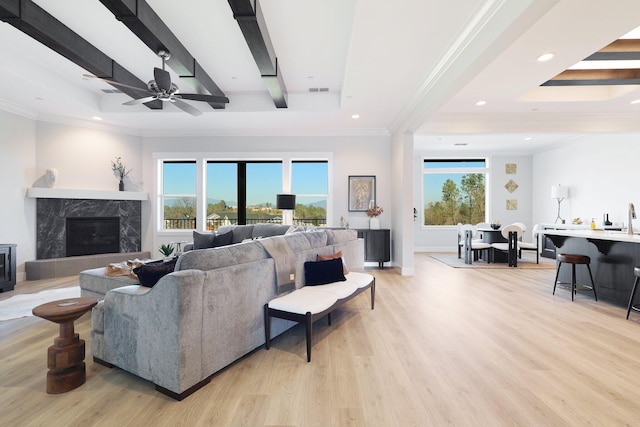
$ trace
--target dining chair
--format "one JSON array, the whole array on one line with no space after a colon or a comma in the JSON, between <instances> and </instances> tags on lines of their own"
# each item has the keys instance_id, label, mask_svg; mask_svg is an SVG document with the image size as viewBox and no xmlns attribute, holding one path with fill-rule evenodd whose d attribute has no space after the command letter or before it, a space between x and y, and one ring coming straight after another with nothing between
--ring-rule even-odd
<instances>
[{"instance_id":1,"label":"dining chair","mask_svg":"<svg viewBox=\"0 0 640 427\"><path fill-rule=\"evenodd\" d=\"M535 224L532 230L532 242L524 242L520 241L518 242L519 256L521 259L522 250L536 250L536 263L539 264L539 256L540 226L539 224Z\"/></svg>"},{"instance_id":2,"label":"dining chair","mask_svg":"<svg viewBox=\"0 0 640 427\"><path fill-rule=\"evenodd\" d=\"M486 259L488 264L491 259L491 244L479 241L476 239L477 233L476 227L470 224L465 224L460 227L462 238L462 248L465 253L465 264L471 264L475 260L479 260L479 254L484 251L486 252Z\"/></svg>"},{"instance_id":3,"label":"dining chair","mask_svg":"<svg viewBox=\"0 0 640 427\"><path fill-rule=\"evenodd\" d=\"M521 238L523 233L521 225L511 224L510 225L503 227L501 231L502 236L508 241L505 242L491 243L492 250L497 250L507 252L509 267L517 267L518 249L518 242Z\"/></svg>"}]
</instances>

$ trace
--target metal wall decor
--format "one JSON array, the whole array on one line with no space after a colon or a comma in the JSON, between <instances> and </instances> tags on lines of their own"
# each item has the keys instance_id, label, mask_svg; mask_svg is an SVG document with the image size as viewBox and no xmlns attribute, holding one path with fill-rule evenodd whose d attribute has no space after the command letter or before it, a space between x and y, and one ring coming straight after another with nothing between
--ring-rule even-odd
<instances>
[{"instance_id":1,"label":"metal wall decor","mask_svg":"<svg viewBox=\"0 0 640 427\"><path fill-rule=\"evenodd\" d=\"M512 193L518 188L518 184L514 181L511 179L505 184L505 188L511 193Z\"/></svg>"}]
</instances>

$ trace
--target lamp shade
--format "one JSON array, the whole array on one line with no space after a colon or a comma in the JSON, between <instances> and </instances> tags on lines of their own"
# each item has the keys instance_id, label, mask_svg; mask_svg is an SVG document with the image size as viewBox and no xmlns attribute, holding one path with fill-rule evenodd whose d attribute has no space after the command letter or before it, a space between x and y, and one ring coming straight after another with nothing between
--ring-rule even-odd
<instances>
[{"instance_id":1,"label":"lamp shade","mask_svg":"<svg viewBox=\"0 0 640 427\"><path fill-rule=\"evenodd\" d=\"M296 200L296 196L291 194L278 194L277 197L276 209L285 210L295 210Z\"/></svg>"},{"instance_id":2,"label":"lamp shade","mask_svg":"<svg viewBox=\"0 0 640 427\"><path fill-rule=\"evenodd\" d=\"M565 199L569 197L569 188L566 186L556 185L558 186L552 186L551 189L551 198L558 199Z\"/></svg>"}]
</instances>

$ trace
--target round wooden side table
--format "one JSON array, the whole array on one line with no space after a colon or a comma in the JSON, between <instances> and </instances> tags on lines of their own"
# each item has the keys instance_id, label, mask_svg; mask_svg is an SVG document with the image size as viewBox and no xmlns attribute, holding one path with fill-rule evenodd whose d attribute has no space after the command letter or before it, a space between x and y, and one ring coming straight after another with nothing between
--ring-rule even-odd
<instances>
[{"instance_id":1,"label":"round wooden side table","mask_svg":"<svg viewBox=\"0 0 640 427\"><path fill-rule=\"evenodd\" d=\"M85 355L85 341L79 338L79 334L74 332L74 322L98 303L96 298L74 298L54 301L37 306L31 311L34 315L59 324L60 329L59 336L54 339L54 344L48 348L48 354L47 365L49 369L47 374L46 391L50 394L64 393L78 387L86 381L86 370L84 361Z\"/></svg>"}]
</instances>

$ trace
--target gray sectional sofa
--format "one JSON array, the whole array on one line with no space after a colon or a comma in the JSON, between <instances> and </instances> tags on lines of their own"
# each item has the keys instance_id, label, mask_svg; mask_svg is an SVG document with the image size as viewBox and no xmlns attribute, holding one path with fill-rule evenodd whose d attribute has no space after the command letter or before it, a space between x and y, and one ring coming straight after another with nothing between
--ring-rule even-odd
<instances>
[{"instance_id":1,"label":"gray sectional sofa","mask_svg":"<svg viewBox=\"0 0 640 427\"><path fill-rule=\"evenodd\" d=\"M175 271L161 278L153 288L131 285L110 289L92 313L91 351L96 362L120 368L154 383L159 391L180 400L209 382L212 375L265 343L263 308L268 301L283 294L278 278L287 264L273 258L267 248L267 239L280 239L270 243L286 244L294 259L288 265L295 277L295 289L304 286L304 262L315 261L318 255L328 255L341 251L349 269L355 271L364 270L364 246L354 230L317 230L312 232L298 232L214 248L194 250L183 253L177 261ZM275 337L296 324L290 321L274 318L270 336Z\"/></svg>"}]
</instances>

